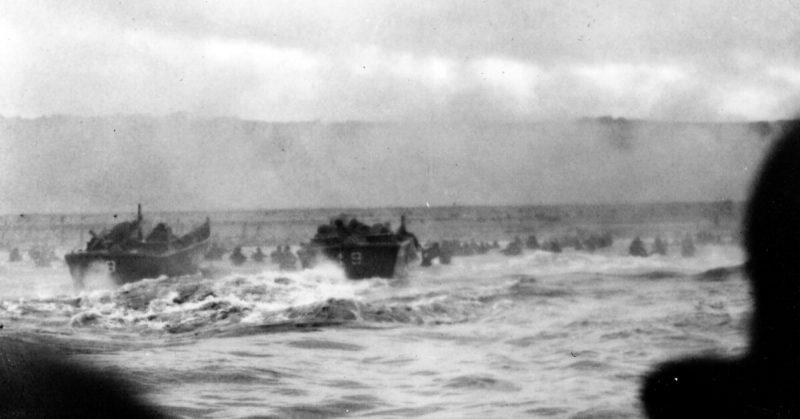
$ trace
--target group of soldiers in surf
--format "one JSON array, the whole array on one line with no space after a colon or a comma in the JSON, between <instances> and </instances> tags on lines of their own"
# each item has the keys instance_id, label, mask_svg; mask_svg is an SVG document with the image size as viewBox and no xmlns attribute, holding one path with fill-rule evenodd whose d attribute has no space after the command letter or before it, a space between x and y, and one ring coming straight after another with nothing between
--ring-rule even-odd
<instances>
[{"instance_id":1,"label":"group of soldiers in surf","mask_svg":"<svg viewBox=\"0 0 800 419\"><path fill-rule=\"evenodd\" d=\"M269 255L271 263L278 265L281 270L287 271L296 269L298 257L292 251L289 245L279 246ZM242 266L249 258L244 254L241 246L235 246L229 257L230 262L235 266ZM257 247L255 251L250 255L249 259L256 263L265 263L267 255L262 251L261 247ZM212 256L216 257L220 250L214 250ZM220 257L212 260L218 260L222 257ZM220 249L223 247L219 246Z\"/></svg>"},{"instance_id":2,"label":"group of soldiers in surf","mask_svg":"<svg viewBox=\"0 0 800 419\"><path fill-rule=\"evenodd\" d=\"M52 247L45 245L35 245L28 250L28 255L36 267L49 267L52 262L59 260L59 259ZM22 261L23 257L21 252L18 247L13 247L9 253L9 262L14 263Z\"/></svg>"},{"instance_id":3,"label":"group of soldiers in surf","mask_svg":"<svg viewBox=\"0 0 800 419\"><path fill-rule=\"evenodd\" d=\"M283 246L277 246L275 250L270 253L270 259L273 264L277 264L281 270L295 270L298 258L292 251L289 245ZM256 251L260 251L259 247Z\"/></svg>"},{"instance_id":4,"label":"group of soldiers in surf","mask_svg":"<svg viewBox=\"0 0 800 419\"><path fill-rule=\"evenodd\" d=\"M609 232L599 233L592 233L582 232L578 234L574 234L551 238L541 243L535 235L529 235L524 242L518 235L502 249L497 241L491 243L472 240L464 243L454 240L435 242L425 247L422 251L422 266L431 266L434 260L438 258L440 264L445 265L450 263L453 256L469 256L488 253L491 249L497 249L506 256L514 256L522 254L524 249L545 251L555 253L560 253L564 247L571 247L577 250L589 251L609 247L613 244L613 237Z\"/></svg>"},{"instance_id":5,"label":"group of soldiers in surf","mask_svg":"<svg viewBox=\"0 0 800 419\"><path fill-rule=\"evenodd\" d=\"M551 238L540 243L535 235L529 235L524 242L518 235L505 247L500 249L500 253L510 257L522 254L524 249L545 251L553 253L560 253L565 248L574 248L575 250L592 252L596 250L611 247L614 241L613 235L609 232L597 233L590 233L582 232L578 234L570 234ZM463 243L454 240L432 243L422 250L422 266L430 266L435 259L439 258L440 264L449 264L453 256L469 256L477 254L486 254L489 250L500 248L496 241L492 244L475 242ZM629 255L640 257L646 257L652 255L668 255L670 244L660 237L655 237L649 251L640 237L635 237L628 248ZM691 257L695 255L696 251L695 241L690 235L685 235L678 244L680 248L681 257ZM708 233L700 232L697 239L698 243L721 243L721 236Z\"/></svg>"},{"instance_id":6,"label":"group of soldiers in surf","mask_svg":"<svg viewBox=\"0 0 800 419\"><path fill-rule=\"evenodd\" d=\"M659 236L656 236L651 246L651 251L648 251L642 239L638 235L630 243L628 251L631 256L642 257L647 257L651 255L660 255L664 256L668 254L669 243ZM680 242L680 252L682 257L693 257L696 252L696 247L694 241L690 235L685 235Z\"/></svg>"},{"instance_id":7,"label":"group of soldiers in surf","mask_svg":"<svg viewBox=\"0 0 800 419\"><path fill-rule=\"evenodd\" d=\"M525 248L532 250L541 250L556 253L560 253L564 247L559 239L553 239L540 243L535 235L529 235L529 237L523 242L519 236L515 236L514 240L510 242L506 247L501 250L501 253L507 256L514 256L522 254Z\"/></svg>"},{"instance_id":8,"label":"group of soldiers in surf","mask_svg":"<svg viewBox=\"0 0 800 419\"><path fill-rule=\"evenodd\" d=\"M28 253L31 259L37 267L49 267L52 262L59 260L59 259L52 247L44 245L38 245L29 249Z\"/></svg>"},{"instance_id":9,"label":"group of soldiers in surf","mask_svg":"<svg viewBox=\"0 0 800 419\"><path fill-rule=\"evenodd\" d=\"M540 243L535 235L529 235L524 244L524 247L530 250L539 250L554 253L560 253L565 248L574 248L575 250L593 252L596 250L611 247L613 244L613 237L611 233L607 232L600 233L592 232L578 232L580 233L561 235L563 236L552 237L545 241ZM522 253L523 245L522 241L518 236L501 252L507 255L517 255Z\"/></svg>"},{"instance_id":10,"label":"group of soldiers in surf","mask_svg":"<svg viewBox=\"0 0 800 419\"><path fill-rule=\"evenodd\" d=\"M445 240L441 242L435 242L428 245L421 250L421 266L431 266L433 261L438 258L440 264L445 265L450 264L453 257L465 257L486 254L491 250L500 248L499 242L495 241L491 243L483 241L479 242L473 239L465 242L454 240Z\"/></svg>"}]
</instances>

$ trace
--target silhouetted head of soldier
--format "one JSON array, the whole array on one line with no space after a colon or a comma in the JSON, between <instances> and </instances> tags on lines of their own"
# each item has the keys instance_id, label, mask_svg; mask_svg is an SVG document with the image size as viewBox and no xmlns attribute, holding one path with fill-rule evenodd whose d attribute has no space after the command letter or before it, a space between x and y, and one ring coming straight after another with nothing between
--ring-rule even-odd
<instances>
[{"instance_id":1,"label":"silhouetted head of soldier","mask_svg":"<svg viewBox=\"0 0 800 419\"><path fill-rule=\"evenodd\" d=\"M800 125L788 125L763 164L761 174L754 186L747 209L745 245L748 254L747 273L750 279L754 305L749 336L749 348L743 356L735 358L698 357L668 362L646 377L641 396L647 413L652 418L718 417L723 418L800 418L800 249L797 244L800 237Z\"/></svg>"}]
</instances>

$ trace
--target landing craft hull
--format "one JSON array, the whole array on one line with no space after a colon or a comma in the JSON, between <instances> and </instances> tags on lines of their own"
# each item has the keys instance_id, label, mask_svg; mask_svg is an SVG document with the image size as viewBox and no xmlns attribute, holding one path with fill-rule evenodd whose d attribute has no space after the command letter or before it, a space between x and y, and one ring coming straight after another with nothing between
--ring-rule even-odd
<instances>
[{"instance_id":1,"label":"landing craft hull","mask_svg":"<svg viewBox=\"0 0 800 419\"><path fill-rule=\"evenodd\" d=\"M384 243L369 243L357 244L345 243L318 247L322 254L328 258L340 264L344 269L347 277L351 279L361 279L377 277L382 278L394 278L406 276L410 264L415 258L416 254L411 240L405 240L400 242Z\"/></svg>"},{"instance_id":2,"label":"landing craft hull","mask_svg":"<svg viewBox=\"0 0 800 419\"><path fill-rule=\"evenodd\" d=\"M146 278L156 278L162 276L177 276L193 274L199 272L199 265L210 245L210 240L205 240L184 248L161 254L140 253L135 251L87 251L70 253L65 256L73 280L79 288L83 287L85 278L92 270L98 267L102 270L107 271L110 276L119 285L140 280Z\"/></svg>"}]
</instances>

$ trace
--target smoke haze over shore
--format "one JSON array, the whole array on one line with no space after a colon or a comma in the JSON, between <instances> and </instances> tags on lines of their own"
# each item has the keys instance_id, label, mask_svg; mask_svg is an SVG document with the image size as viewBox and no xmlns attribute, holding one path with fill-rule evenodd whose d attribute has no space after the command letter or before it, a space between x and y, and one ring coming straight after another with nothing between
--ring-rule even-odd
<instances>
[{"instance_id":1,"label":"smoke haze over shore","mask_svg":"<svg viewBox=\"0 0 800 419\"><path fill-rule=\"evenodd\" d=\"M553 123L307 123L269 123L226 118L207 119L176 115L164 117L124 116L86 118L65 116L30 119L0 119L0 147L3 151L0 211L7 212L42 212L123 210L138 201L153 209L225 209L362 206L482 205L670 201L702 201L745 198L752 176L773 133L780 129L781 124L687 123L635 121L605 118Z\"/></svg>"},{"instance_id":2,"label":"smoke haze over shore","mask_svg":"<svg viewBox=\"0 0 800 419\"><path fill-rule=\"evenodd\" d=\"M370 1L338 0L327 2L238 0L192 4L167 0L120 3L44 0L37 2L0 2L0 116L0 155L0 211L104 211L130 207L136 201L155 209L202 209L352 206L491 205L744 199L751 177L777 125L758 121L792 120L800 106L800 64L797 43L800 8L790 1L655 1L633 5L623 1L468 2L445 0L426 5L395 0Z\"/></svg>"}]
</instances>

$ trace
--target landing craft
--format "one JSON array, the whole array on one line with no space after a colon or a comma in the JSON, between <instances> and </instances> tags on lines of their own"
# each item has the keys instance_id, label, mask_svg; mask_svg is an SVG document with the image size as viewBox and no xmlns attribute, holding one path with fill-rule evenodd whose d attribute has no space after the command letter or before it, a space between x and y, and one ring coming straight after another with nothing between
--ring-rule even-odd
<instances>
[{"instance_id":1,"label":"landing craft","mask_svg":"<svg viewBox=\"0 0 800 419\"><path fill-rule=\"evenodd\" d=\"M146 278L156 278L160 276L177 276L198 273L199 263L208 250L210 243L210 221L207 217L205 222L189 233L179 237L172 234L170 227L162 223L158 224L145 238L142 233L142 224L141 206L139 206L136 220L119 223L109 231L98 234L91 232L92 237L84 250L72 252L65 256L73 280L78 288L83 288L86 275L96 266L106 271L117 284L133 282Z\"/></svg>"},{"instance_id":2,"label":"landing craft","mask_svg":"<svg viewBox=\"0 0 800 419\"><path fill-rule=\"evenodd\" d=\"M405 229L405 216L401 217L401 226L395 234L386 225L380 223L370 227L353 218L348 220L343 215L325 225L319 226L317 233L305 251L311 254L312 263L317 260L319 255L338 263L343 267L348 278L353 279L362 279L375 277L386 278L402 277L406 275L409 264L417 258L417 250L420 246L416 237Z\"/></svg>"}]
</instances>

